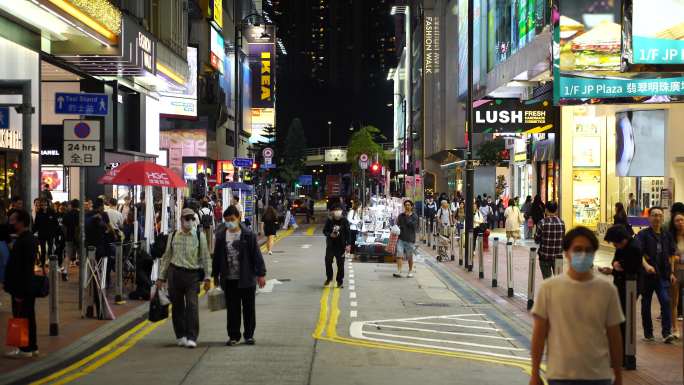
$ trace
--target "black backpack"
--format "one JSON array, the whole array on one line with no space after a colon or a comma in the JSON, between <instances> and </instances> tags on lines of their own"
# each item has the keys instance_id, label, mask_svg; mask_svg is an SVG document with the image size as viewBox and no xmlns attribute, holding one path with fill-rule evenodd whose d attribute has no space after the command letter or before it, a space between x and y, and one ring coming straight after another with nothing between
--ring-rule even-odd
<instances>
[{"instance_id":1,"label":"black backpack","mask_svg":"<svg viewBox=\"0 0 684 385\"><path fill-rule=\"evenodd\" d=\"M201 226L205 229L208 229L212 227L213 223L213 218L211 214L211 210L209 209L210 213L208 214L203 211L204 208L200 210L201 217L200 215L200 222Z\"/></svg>"}]
</instances>

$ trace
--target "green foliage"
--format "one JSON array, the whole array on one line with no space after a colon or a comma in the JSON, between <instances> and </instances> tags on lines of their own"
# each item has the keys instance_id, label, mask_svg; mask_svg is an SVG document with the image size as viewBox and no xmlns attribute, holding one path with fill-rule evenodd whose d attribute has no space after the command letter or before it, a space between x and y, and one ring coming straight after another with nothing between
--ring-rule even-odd
<instances>
[{"instance_id":1,"label":"green foliage","mask_svg":"<svg viewBox=\"0 0 684 385\"><path fill-rule=\"evenodd\" d=\"M284 144L284 150L282 156L282 162L278 165L280 177L286 182L290 184L297 180L303 170L305 165L306 149L306 139L300 118L295 118L290 125Z\"/></svg>"},{"instance_id":2,"label":"green foliage","mask_svg":"<svg viewBox=\"0 0 684 385\"><path fill-rule=\"evenodd\" d=\"M483 142L480 147L477 151L477 156L481 164L486 165L496 165L503 161L501 154L505 149L505 140L500 137L495 139Z\"/></svg>"},{"instance_id":3,"label":"green foliage","mask_svg":"<svg viewBox=\"0 0 684 385\"><path fill-rule=\"evenodd\" d=\"M376 152L379 156L380 163L384 163L384 152L382 147L378 142L386 139L378 128L373 126L364 126L358 131L353 133L350 138L348 145L347 159L355 172L359 171L358 162L359 154L367 153L371 161L375 158Z\"/></svg>"}]
</instances>

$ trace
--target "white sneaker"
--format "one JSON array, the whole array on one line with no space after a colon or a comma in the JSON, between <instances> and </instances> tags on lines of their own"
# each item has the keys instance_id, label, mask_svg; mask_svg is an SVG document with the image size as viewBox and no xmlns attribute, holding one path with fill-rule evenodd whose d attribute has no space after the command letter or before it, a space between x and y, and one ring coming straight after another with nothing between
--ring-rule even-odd
<instances>
[{"instance_id":1,"label":"white sneaker","mask_svg":"<svg viewBox=\"0 0 684 385\"><path fill-rule=\"evenodd\" d=\"M182 337L177 339L177 346L182 347L186 347L188 343L188 341L186 337Z\"/></svg>"},{"instance_id":2,"label":"white sneaker","mask_svg":"<svg viewBox=\"0 0 684 385\"><path fill-rule=\"evenodd\" d=\"M272 255L273 254L272 251L268 251L268 255Z\"/></svg>"},{"instance_id":3,"label":"white sneaker","mask_svg":"<svg viewBox=\"0 0 684 385\"><path fill-rule=\"evenodd\" d=\"M5 357L8 358L31 358L35 356L38 356L38 351L32 352L25 352L18 348L9 351L5 353Z\"/></svg>"},{"instance_id":4,"label":"white sneaker","mask_svg":"<svg viewBox=\"0 0 684 385\"><path fill-rule=\"evenodd\" d=\"M414 277L414 273L411 271L407 274L407 278L412 278Z\"/></svg>"},{"instance_id":5,"label":"white sneaker","mask_svg":"<svg viewBox=\"0 0 684 385\"><path fill-rule=\"evenodd\" d=\"M191 340L187 340L186 347L192 349L196 348L197 347L197 343L195 341Z\"/></svg>"}]
</instances>

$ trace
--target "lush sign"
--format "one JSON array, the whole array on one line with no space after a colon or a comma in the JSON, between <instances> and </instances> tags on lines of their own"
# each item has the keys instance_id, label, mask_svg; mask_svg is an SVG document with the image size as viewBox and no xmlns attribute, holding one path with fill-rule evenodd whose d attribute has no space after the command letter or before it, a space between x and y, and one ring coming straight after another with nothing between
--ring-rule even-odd
<instances>
[{"instance_id":1,"label":"lush sign","mask_svg":"<svg viewBox=\"0 0 684 385\"><path fill-rule=\"evenodd\" d=\"M491 99L493 100L478 101L479 105L474 110L474 132L479 133L540 133L553 129L553 124L551 104L548 100L533 102L522 102L517 99Z\"/></svg>"}]
</instances>

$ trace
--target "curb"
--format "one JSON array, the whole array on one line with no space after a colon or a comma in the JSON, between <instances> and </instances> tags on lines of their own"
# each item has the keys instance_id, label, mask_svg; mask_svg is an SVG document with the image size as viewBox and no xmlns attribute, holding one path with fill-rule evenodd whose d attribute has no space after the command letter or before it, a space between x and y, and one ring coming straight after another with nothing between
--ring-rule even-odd
<instances>
[{"instance_id":1,"label":"curb","mask_svg":"<svg viewBox=\"0 0 684 385\"><path fill-rule=\"evenodd\" d=\"M45 377L63 368L76 362L93 353L147 318L149 303L145 302L118 318L100 327L63 348L50 354L43 359L2 375L0 385L26 384Z\"/></svg>"}]
</instances>

